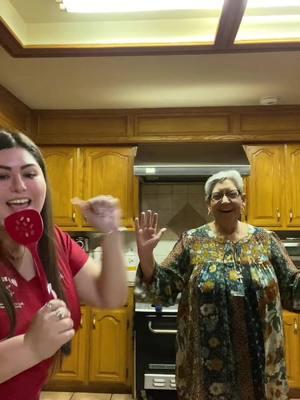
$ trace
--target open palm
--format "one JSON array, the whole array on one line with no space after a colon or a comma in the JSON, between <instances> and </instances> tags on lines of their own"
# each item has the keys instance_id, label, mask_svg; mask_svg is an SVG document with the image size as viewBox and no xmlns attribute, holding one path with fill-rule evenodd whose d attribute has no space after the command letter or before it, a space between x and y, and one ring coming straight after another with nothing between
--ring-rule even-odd
<instances>
[{"instance_id":1,"label":"open palm","mask_svg":"<svg viewBox=\"0 0 300 400\"><path fill-rule=\"evenodd\" d=\"M158 243L162 235L166 230L165 228L158 230L158 214L148 210L146 213L144 212L141 213L140 218L135 218L135 226L136 230L137 242L138 251L139 255L143 255L147 254L152 253L154 249Z\"/></svg>"}]
</instances>

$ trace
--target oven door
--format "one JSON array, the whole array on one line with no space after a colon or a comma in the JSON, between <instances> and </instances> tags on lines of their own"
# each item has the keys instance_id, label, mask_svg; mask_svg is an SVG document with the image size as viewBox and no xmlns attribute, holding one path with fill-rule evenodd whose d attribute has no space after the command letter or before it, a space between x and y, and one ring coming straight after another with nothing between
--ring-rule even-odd
<instances>
[{"instance_id":1,"label":"oven door","mask_svg":"<svg viewBox=\"0 0 300 400\"><path fill-rule=\"evenodd\" d=\"M165 391L176 390L175 375L175 367L176 351L175 347L177 328L177 313L145 313L135 312L135 353L136 375L136 391L147 390L161 390Z\"/></svg>"},{"instance_id":2,"label":"oven door","mask_svg":"<svg viewBox=\"0 0 300 400\"><path fill-rule=\"evenodd\" d=\"M288 238L290 239L282 240L282 242L285 248L296 267L300 269L300 242L299 238Z\"/></svg>"}]
</instances>

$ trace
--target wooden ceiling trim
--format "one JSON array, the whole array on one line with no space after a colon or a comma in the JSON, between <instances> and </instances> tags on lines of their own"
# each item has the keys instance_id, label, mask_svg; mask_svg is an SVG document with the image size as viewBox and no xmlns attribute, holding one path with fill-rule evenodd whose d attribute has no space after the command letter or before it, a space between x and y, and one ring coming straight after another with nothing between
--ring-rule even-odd
<instances>
[{"instance_id":1,"label":"wooden ceiling trim","mask_svg":"<svg viewBox=\"0 0 300 400\"><path fill-rule=\"evenodd\" d=\"M10 55L14 57L18 57L22 52L23 47L22 45L7 25L4 20L0 17L0 43L3 47Z\"/></svg>"},{"instance_id":2,"label":"wooden ceiling trim","mask_svg":"<svg viewBox=\"0 0 300 400\"><path fill-rule=\"evenodd\" d=\"M244 14L246 9L247 0L225 0L220 18L215 40L215 49L227 49L233 46L234 42L236 36Z\"/></svg>"},{"instance_id":3,"label":"wooden ceiling trim","mask_svg":"<svg viewBox=\"0 0 300 400\"><path fill-rule=\"evenodd\" d=\"M300 41L266 42L268 41L252 42L241 42L234 44L234 41L246 8L247 0L225 0L218 27L214 44L192 43L181 44L179 43L171 45L159 44L119 46L83 45L37 46L24 45L0 16L0 44L11 56L16 58L59 57L79 57L124 56L165 55L213 54L222 53L258 52L279 51L300 51Z\"/></svg>"}]
</instances>

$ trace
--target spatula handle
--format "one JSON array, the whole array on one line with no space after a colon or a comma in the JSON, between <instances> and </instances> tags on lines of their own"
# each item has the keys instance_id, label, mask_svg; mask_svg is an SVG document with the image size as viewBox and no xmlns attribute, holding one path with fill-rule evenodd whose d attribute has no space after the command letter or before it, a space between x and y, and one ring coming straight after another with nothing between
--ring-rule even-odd
<instances>
[{"instance_id":1,"label":"spatula handle","mask_svg":"<svg viewBox=\"0 0 300 400\"><path fill-rule=\"evenodd\" d=\"M49 290L50 288L46 274L40 258L39 253L38 255L37 243L32 243L34 244L27 246L29 247L35 263L36 267L36 271L45 296L45 301L48 301L54 298L53 291ZM71 352L71 341L69 341L62 346L61 349L64 355L68 356Z\"/></svg>"}]
</instances>

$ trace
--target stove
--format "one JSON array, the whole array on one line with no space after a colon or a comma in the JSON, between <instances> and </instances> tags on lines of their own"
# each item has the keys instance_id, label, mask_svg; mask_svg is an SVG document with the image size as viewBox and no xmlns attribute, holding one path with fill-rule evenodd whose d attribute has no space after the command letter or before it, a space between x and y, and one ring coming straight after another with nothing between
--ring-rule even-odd
<instances>
[{"instance_id":1,"label":"stove","mask_svg":"<svg viewBox=\"0 0 300 400\"><path fill-rule=\"evenodd\" d=\"M165 307L158 305L155 306L148 303L141 303L137 302L135 305L135 326L134 330L135 356L135 398L143 400L146 399L151 399L176 400L176 395L175 369L176 355L177 314L178 304L169 307Z\"/></svg>"}]
</instances>

